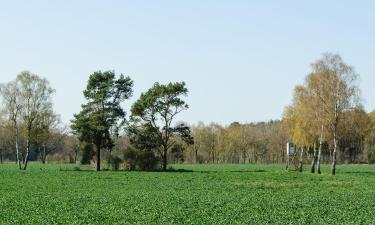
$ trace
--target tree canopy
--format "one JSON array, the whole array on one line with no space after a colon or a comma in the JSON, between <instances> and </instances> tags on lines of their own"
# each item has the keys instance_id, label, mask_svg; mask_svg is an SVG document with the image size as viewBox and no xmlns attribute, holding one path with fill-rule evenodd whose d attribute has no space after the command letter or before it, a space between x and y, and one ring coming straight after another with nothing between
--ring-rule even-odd
<instances>
[{"instance_id":1,"label":"tree canopy","mask_svg":"<svg viewBox=\"0 0 375 225\"><path fill-rule=\"evenodd\" d=\"M121 105L121 103L132 95L133 81L129 78L121 74L117 80L114 71L106 71L104 72L98 71L90 75L87 86L83 93L88 102L82 105L82 111L74 115L72 122L71 128L81 141L94 144L96 148L96 153L97 171L100 171L100 150L104 148L110 150L114 147L113 137L118 135L125 122L125 112Z\"/></svg>"},{"instance_id":2,"label":"tree canopy","mask_svg":"<svg viewBox=\"0 0 375 225\"><path fill-rule=\"evenodd\" d=\"M188 93L185 82L170 83L166 85L155 83L152 88L145 93L142 93L139 99L134 104L131 109L131 118L135 125L139 124L147 127L147 131L153 134L153 136L157 136L159 145L158 152L162 159L163 167L164 172L167 168L167 158L168 150L176 144L176 138L180 138L186 142L191 143L193 142L190 133L190 129L186 124L182 123L173 126L172 123L177 115L184 110L188 109L188 104L183 99Z\"/></svg>"}]
</instances>

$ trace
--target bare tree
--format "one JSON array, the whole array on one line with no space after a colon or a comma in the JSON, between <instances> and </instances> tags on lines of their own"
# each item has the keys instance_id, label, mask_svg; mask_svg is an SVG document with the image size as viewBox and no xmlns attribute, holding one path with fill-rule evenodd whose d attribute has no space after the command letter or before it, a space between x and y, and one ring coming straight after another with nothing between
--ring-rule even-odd
<instances>
[{"instance_id":1,"label":"bare tree","mask_svg":"<svg viewBox=\"0 0 375 225\"><path fill-rule=\"evenodd\" d=\"M10 83L4 84L0 86L0 93L2 97L3 101L4 110L4 114L6 114L8 118L11 122L13 126L15 139L16 158L16 162L21 170L21 164L19 146L19 129L19 123L21 112L23 108L19 87L17 81L11 81Z\"/></svg>"},{"instance_id":2,"label":"bare tree","mask_svg":"<svg viewBox=\"0 0 375 225\"><path fill-rule=\"evenodd\" d=\"M26 137L26 150L25 154L23 158L23 170L26 170L27 168L29 158L32 135L32 131L37 127L38 121L42 116L42 114L51 109L52 107L51 95L55 92L50 86L48 80L40 77L27 71L25 71L17 76L16 81L18 84L19 92L21 100L22 107L21 116L22 121L25 127Z\"/></svg>"}]
</instances>

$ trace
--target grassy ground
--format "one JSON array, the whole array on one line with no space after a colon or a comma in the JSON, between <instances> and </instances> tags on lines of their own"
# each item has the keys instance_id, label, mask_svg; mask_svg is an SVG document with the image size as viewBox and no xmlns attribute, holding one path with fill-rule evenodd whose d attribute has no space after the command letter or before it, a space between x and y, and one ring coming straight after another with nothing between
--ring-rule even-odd
<instances>
[{"instance_id":1,"label":"grassy ground","mask_svg":"<svg viewBox=\"0 0 375 225\"><path fill-rule=\"evenodd\" d=\"M328 175L328 168L324 166L323 175L289 172L284 171L284 165L174 165L174 168L194 172L145 173L139 172L91 172L82 167L82 171L73 171L73 165L51 165L31 164L29 171L18 171L13 164L0 165L0 224L226 224L375 224L375 166L358 165L348 166L339 166L335 177Z\"/></svg>"}]
</instances>

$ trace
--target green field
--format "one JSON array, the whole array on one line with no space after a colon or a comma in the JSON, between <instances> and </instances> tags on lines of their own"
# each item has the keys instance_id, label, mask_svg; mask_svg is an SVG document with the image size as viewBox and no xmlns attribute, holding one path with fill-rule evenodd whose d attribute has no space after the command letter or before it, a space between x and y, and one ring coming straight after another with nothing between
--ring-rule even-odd
<instances>
[{"instance_id":1,"label":"green field","mask_svg":"<svg viewBox=\"0 0 375 225\"><path fill-rule=\"evenodd\" d=\"M138 172L92 172L86 167L81 167L81 171L74 171L74 165L52 165L31 164L29 171L18 171L13 164L0 165L0 224L226 224L375 224L375 166L360 165L346 166L339 166L336 177L328 175L328 167L324 167L323 175L283 171L284 165L173 165L174 168L185 172L152 173Z\"/></svg>"}]
</instances>

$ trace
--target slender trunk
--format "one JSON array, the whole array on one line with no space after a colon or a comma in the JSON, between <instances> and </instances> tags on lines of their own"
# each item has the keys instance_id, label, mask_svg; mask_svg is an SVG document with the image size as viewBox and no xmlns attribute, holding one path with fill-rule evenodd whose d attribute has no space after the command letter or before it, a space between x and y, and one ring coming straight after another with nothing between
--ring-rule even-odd
<instances>
[{"instance_id":1,"label":"slender trunk","mask_svg":"<svg viewBox=\"0 0 375 225\"><path fill-rule=\"evenodd\" d=\"M46 162L46 148L47 147L43 146L42 155L42 163L45 164Z\"/></svg>"},{"instance_id":2,"label":"slender trunk","mask_svg":"<svg viewBox=\"0 0 375 225\"><path fill-rule=\"evenodd\" d=\"M198 148L196 148L195 151L195 163L198 163Z\"/></svg>"},{"instance_id":3,"label":"slender trunk","mask_svg":"<svg viewBox=\"0 0 375 225\"><path fill-rule=\"evenodd\" d=\"M29 155L30 149L30 135L28 135L27 139L26 143L27 141L26 148L26 153L25 157L24 161L25 159L23 170L26 170L27 168Z\"/></svg>"},{"instance_id":4,"label":"slender trunk","mask_svg":"<svg viewBox=\"0 0 375 225\"><path fill-rule=\"evenodd\" d=\"M163 168L162 168L164 172L167 171L167 149L164 145L163 154Z\"/></svg>"},{"instance_id":5,"label":"slender trunk","mask_svg":"<svg viewBox=\"0 0 375 225\"><path fill-rule=\"evenodd\" d=\"M20 155L18 141L19 143L19 132L18 127L16 121L15 123L15 130L16 128L15 140L16 156L16 160L19 167L20 170L21 168L21 166Z\"/></svg>"},{"instance_id":6,"label":"slender trunk","mask_svg":"<svg viewBox=\"0 0 375 225\"><path fill-rule=\"evenodd\" d=\"M321 165L320 160L321 162L322 148L322 142L320 142L318 153L317 162L317 170L318 174L321 174Z\"/></svg>"},{"instance_id":7,"label":"slender trunk","mask_svg":"<svg viewBox=\"0 0 375 225\"><path fill-rule=\"evenodd\" d=\"M101 169L100 165L101 167L100 160L100 152L101 148L100 144L95 147L97 147L97 151L96 158L97 158L96 162L97 160L96 165L96 171L100 171Z\"/></svg>"},{"instance_id":8,"label":"slender trunk","mask_svg":"<svg viewBox=\"0 0 375 225\"><path fill-rule=\"evenodd\" d=\"M311 167L311 168L310 172L313 173L315 173L315 168L317 160L317 154L316 145L314 142L313 157Z\"/></svg>"},{"instance_id":9,"label":"slender trunk","mask_svg":"<svg viewBox=\"0 0 375 225\"><path fill-rule=\"evenodd\" d=\"M304 150L304 146L302 146L301 149L300 159L299 166L299 172L302 172L303 170L303 158Z\"/></svg>"},{"instance_id":10,"label":"slender trunk","mask_svg":"<svg viewBox=\"0 0 375 225\"><path fill-rule=\"evenodd\" d=\"M289 142L287 145L287 161L286 170L289 170L290 164L289 166L290 162L289 153L289 148L288 150L289 146Z\"/></svg>"},{"instance_id":11,"label":"slender trunk","mask_svg":"<svg viewBox=\"0 0 375 225\"><path fill-rule=\"evenodd\" d=\"M322 152L323 138L324 130L324 126L322 123L321 129L321 133L319 147L317 162L317 170L318 174L321 174L321 170L320 165L322 164L320 164Z\"/></svg>"},{"instance_id":12,"label":"slender trunk","mask_svg":"<svg viewBox=\"0 0 375 225\"><path fill-rule=\"evenodd\" d=\"M332 164L331 173L332 175L336 175L336 162L337 146L337 141L336 132L334 132L334 146L332 158Z\"/></svg>"},{"instance_id":13,"label":"slender trunk","mask_svg":"<svg viewBox=\"0 0 375 225\"><path fill-rule=\"evenodd\" d=\"M74 162L75 164L77 162L78 158L78 151L75 151Z\"/></svg>"},{"instance_id":14,"label":"slender trunk","mask_svg":"<svg viewBox=\"0 0 375 225\"><path fill-rule=\"evenodd\" d=\"M335 109L335 122L333 128L333 134L334 148L332 154L332 163L331 174L334 175L336 174L336 163L337 145L337 129L339 121L338 114L338 105L336 102Z\"/></svg>"}]
</instances>

